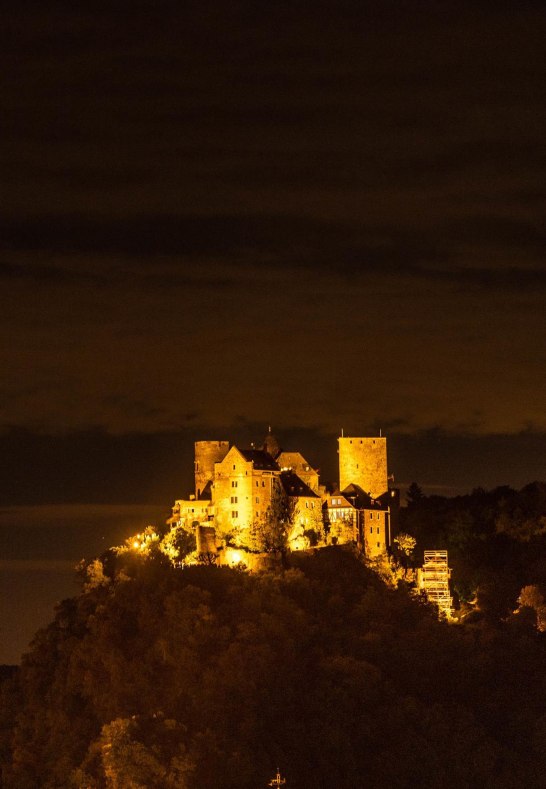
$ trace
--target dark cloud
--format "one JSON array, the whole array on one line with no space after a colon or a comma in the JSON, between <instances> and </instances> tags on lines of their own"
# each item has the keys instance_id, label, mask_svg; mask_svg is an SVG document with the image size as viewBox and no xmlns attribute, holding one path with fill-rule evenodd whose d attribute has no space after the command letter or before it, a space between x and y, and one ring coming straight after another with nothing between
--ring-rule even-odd
<instances>
[{"instance_id":1,"label":"dark cloud","mask_svg":"<svg viewBox=\"0 0 546 789\"><path fill-rule=\"evenodd\" d=\"M545 475L544 268L546 17L543 2L407 0L274 3L159 0L81 3L19 0L6 15L1 67L3 108L0 138L3 202L0 220L2 311L0 453L7 461L0 495L3 556L14 560L70 560L98 552L164 515L171 500L191 489L192 441L206 437L258 442L270 420L287 448L301 448L328 480L336 478L336 431L389 432L390 466L402 486L414 479L427 489L449 492L506 483L519 486ZM4 568L12 592L6 617L14 635L7 659L14 660L35 626L48 620L54 600L71 591L70 575L37 564L31 569Z\"/></svg>"},{"instance_id":2,"label":"dark cloud","mask_svg":"<svg viewBox=\"0 0 546 789\"><path fill-rule=\"evenodd\" d=\"M0 433L0 450L10 459L1 500L0 521L9 515L9 506L50 506L52 511L62 505L81 505L77 518L81 521L85 514L85 505L106 507L105 518L111 505L120 505L125 527L128 521L124 507L156 506L156 515L167 512L173 500L189 494L193 488L193 442L204 438L228 440L241 446L258 445L263 441L268 426L240 415L232 424L221 427L198 424L170 433L112 435L100 430L79 431L60 435L17 430ZM472 431L449 432L436 429L407 433L402 417L385 433L386 423L380 429L388 436L389 470L402 487L414 480L427 489L442 485L446 493L482 486L487 488L507 484L519 487L532 480L546 478L545 453L546 432L530 429L515 434L477 435ZM315 427L293 427L278 430L273 426L284 449L301 451L320 470L324 482L335 482L337 478L337 434ZM345 434L378 434L380 427L375 422L345 425ZM120 512L114 514L113 524L119 520ZM194 415L189 415L189 424L196 422Z\"/></svg>"},{"instance_id":3,"label":"dark cloud","mask_svg":"<svg viewBox=\"0 0 546 789\"><path fill-rule=\"evenodd\" d=\"M374 275L422 279L433 282L502 290L545 288L546 268L527 264L546 250L546 235L543 229L528 221L492 215L470 216L430 230L427 236L389 226L351 226L309 218L281 215L166 216L162 215L113 220L106 217L53 216L18 222L0 221L0 230L6 251L72 255L74 261L63 264L0 263L0 277L27 279L46 284L80 283L98 286L121 282L148 271L151 278L158 260L171 259L155 282L156 287L213 288L219 290L237 287L241 279L233 274L233 268L261 270L272 266L293 269L303 268L356 278ZM459 265L466 248L480 249L484 258L499 245L516 251L523 264L488 267L471 262L465 266ZM106 255L119 261L100 273L79 268L77 255ZM208 270L201 270L201 259L206 261ZM134 261L128 270L122 260Z\"/></svg>"},{"instance_id":4,"label":"dark cloud","mask_svg":"<svg viewBox=\"0 0 546 789\"><path fill-rule=\"evenodd\" d=\"M47 264L42 265L28 262L18 264L6 261L0 261L0 279L30 281L36 285L77 284L104 285L108 281L102 276L93 272L80 271L76 268L69 269Z\"/></svg>"}]
</instances>

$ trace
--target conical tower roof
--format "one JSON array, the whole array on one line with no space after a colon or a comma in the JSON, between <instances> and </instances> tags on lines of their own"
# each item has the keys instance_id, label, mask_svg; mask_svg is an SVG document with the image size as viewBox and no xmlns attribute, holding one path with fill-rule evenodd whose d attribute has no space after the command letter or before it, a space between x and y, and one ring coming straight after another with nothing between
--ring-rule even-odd
<instances>
[{"instance_id":1,"label":"conical tower roof","mask_svg":"<svg viewBox=\"0 0 546 789\"><path fill-rule=\"evenodd\" d=\"M275 459L281 452L281 448L278 441L273 433L272 434L271 426L269 426L268 432L264 440L263 449L267 452Z\"/></svg>"}]
</instances>

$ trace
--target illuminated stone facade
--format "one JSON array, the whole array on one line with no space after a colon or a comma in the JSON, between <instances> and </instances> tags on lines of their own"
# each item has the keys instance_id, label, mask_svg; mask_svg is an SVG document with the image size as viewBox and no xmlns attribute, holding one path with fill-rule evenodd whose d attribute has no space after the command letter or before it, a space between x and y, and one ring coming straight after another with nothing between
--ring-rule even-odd
<instances>
[{"instance_id":1,"label":"illuminated stone facade","mask_svg":"<svg viewBox=\"0 0 546 789\"><path fill-rule=\"evenodd\" d=\"M215 464L214 477L212 488L216 526L220 535L229 537L236 546L247 541L246 537L254 524L264 517L271 504L275 492L280 490L280 470L274 459L264 450L241 450L233 446L221 462Z\"/></svg>"},{"instance_id":2,"label":"illuminated stone facade","mask_svg":"<svg viewBox=\"0 0 546 789\"><path fill-rule=\"evenodd\" d=\"M374 498L378 498L388 490L387 457L387 446L385 437L340 437L338 441L339 449L339 487L342 492L350 484L357 485L367 494Z\"/></svg>"},{"instance_id":3,"label":"illuminated stone facade","mask_svg":"<svg viewBox=\"0 0 546 789\"><path fill-rule=\"evenodd\" d=\"M282 510L281 517L289 524L287 538L290 550L301 550L315 545L353 543L359 544L370 558L376 557L387 552L395 535L395 515L398 505L397 491L388 491L386 438L339 438L339 461L340 487L336 493L328 494L320 483L318 471L298 451L283 451L270 431L261 449L241 449L224 441L200 441L195 443L195 493L187 499L176 500L169 523L196 530L198 524L215 529L218 545L255 549L254 535L258 526Z\"/></svg>"},{"instance_id":4,"label":"illuminated stone facade","mask_svg":"<svg viewBox=\"0 0 546 789\"><path fill-rule=\"evenodd\" d=\"M204 495L208 485L213 482L215 468L215 464L223 460L229 450L229 441L212 441L199 441L195 442L195 459L194 463L195 485L195 496L199 498Z\"/></svg>"}]
</instances>

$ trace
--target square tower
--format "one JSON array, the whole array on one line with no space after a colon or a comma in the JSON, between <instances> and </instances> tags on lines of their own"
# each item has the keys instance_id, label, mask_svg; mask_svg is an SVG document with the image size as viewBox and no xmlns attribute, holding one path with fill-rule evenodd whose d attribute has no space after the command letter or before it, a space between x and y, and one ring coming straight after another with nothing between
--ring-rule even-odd
<instances>
[{"instance_id":1,"label":"square tower","mask_svg":"<svg viewBox=\"0 0 546 789\"><path fill-rule=\"evenodd\" d=\"M387 469L387 446L385 437L339 437L338 441L339 445L339 483L340 491L344 490L351 484L358 485L362 490L373 498L378 498L388 490Z\"/></svg>"}]
</instances>

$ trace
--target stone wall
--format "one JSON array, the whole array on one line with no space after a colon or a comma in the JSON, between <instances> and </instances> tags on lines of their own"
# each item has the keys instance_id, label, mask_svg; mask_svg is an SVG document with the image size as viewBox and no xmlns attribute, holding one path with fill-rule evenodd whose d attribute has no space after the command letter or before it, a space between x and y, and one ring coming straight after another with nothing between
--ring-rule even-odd
<instances>
[{"instance_id":1,"label":"stone wall","mask_svg":"<svg viewBox=\"0 0 546 789\"><path fill-rule=\"evenodd\" d=\"M213 481L215 463L221 462L229 451L229 441L197 441L194 446L195 448L195 494L197 498L201 494L208 482Z\"/></svg>"},{"instance_id":2,"label":"stone wall","mask_svg":"<svg viewBox=\"0 0 546 789\"><path fill-rule=\"evenodd\" d=\"M357 437L340 437L338 441L339 445L339 486L341 492L352 483L361 487L364 492L376 498L386 492L388 487L387 476L387 449L386 438L382 437L371 438Z\"/></svg>"}]
</instances>

